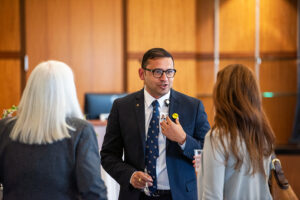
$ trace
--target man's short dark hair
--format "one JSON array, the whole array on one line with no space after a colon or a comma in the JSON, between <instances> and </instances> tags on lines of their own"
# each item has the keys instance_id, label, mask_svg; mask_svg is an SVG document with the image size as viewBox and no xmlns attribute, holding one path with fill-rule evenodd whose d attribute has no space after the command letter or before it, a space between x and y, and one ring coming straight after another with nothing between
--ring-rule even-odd
<instances>
[{"instance_id":1,"label":"man's short dark hair","mask_svg":"<svg viewBox=\"0 0 300 200\"><path fill-rule=\"evenodd\" d=\"M150 59L161 58L167 57L172 59L172 60L174 64L174 60L172 56L169 52L162 48L154 48L150 49L145 53L143 57L141 66L145 69L148 63L149 58Z\"/></svg>"}]
</instances>

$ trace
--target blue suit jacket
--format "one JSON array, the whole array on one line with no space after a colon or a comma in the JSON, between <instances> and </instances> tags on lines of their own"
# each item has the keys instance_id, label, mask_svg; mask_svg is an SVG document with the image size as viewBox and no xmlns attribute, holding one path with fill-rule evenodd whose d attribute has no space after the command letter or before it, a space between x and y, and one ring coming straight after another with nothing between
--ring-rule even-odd
<instances>
[{"instance_id":1,"label":"blue suit jacket","mask_svg":"<svg viewBox=\"0 0 300 200\"><path fill-rule=\"evenodd\" d=\"M116 100L115 101L108 119L108 123L106 133L102 147L101 154L103 168L120 184L120 190L119 199L127 199L138 200L141 194L140 190L133 188L129 182L132 175L135 171L144 171L145 165L145 123L144 92L142 90ZM171 192L173 200L181 200L186 199L193 200L197 200L197 192L195 171L192 164L194 149L202 149L205 135L210 128L203 105L200 100L188 96L171 89L169 111L170 117L173 113L177 113L180 117L180 122L187 135L185 148L183 151L178 143L171 141L167 139L166 150L166 162ZM124 150L124 160L121 158Z\"/></svg>"}]
</instances>

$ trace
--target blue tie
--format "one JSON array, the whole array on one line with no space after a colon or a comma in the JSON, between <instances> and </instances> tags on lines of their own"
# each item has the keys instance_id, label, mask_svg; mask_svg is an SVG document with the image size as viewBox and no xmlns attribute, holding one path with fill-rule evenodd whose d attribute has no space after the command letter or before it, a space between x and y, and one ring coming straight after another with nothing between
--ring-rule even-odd
<instances>
[{"instance_id":1,"label":"blue tie","mask_svg":"<svg viewBox=\"0 0 300 200\"><path fill-rule=\"evenodd\" d=\"M159 120L160 116L158 108L159 104L157 100L156 100L152 102L153 110L151 121L150 120L148 131L146 143L145 158L145 163L147 171L148 174L152 177L153 181L153 186L149 187L149 192L150 190L151 195L155 194L157 187L156 166L156 159L158 158L159 154L158 142L159 128Z\"/></svg>"}]
</instances>

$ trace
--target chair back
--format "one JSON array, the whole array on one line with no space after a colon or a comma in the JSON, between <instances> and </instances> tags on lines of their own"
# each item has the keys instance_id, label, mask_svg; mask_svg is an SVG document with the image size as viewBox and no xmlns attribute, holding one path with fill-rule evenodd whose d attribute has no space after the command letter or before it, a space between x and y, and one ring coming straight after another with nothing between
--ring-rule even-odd
<instances>
[{"instance_id":1,"label":"chair back","mask_svg":"<svg viewBox=\"0 0 300 200\"><path fill-rule=\"evenodd\" d=\"M84 114L86 115L86 119L99 119L100 114L108 115L109 114L113 104L114 100L118 98L122 97L126 95L126 93L87 93L85 94L84 107Z\"/></svg>"}]
</instances>

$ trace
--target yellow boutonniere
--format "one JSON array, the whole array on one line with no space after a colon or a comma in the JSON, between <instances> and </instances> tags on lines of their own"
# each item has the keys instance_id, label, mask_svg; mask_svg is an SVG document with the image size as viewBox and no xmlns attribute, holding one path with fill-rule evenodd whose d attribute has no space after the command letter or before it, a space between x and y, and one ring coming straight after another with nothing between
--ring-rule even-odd
<instances>
[{"instance_id":1,"label":"yellow boutonniere","mask_svg":"<svg viewBox=\"0 0 300 200\"><path fill-rule=\"evenodd\" d=\"M176 119L180 116L176 113L173 113L172 116L175 120Z\"/></svg>"}]
</instances>

